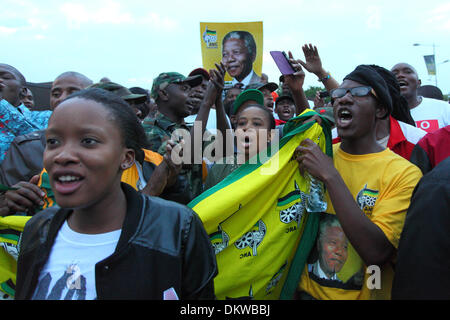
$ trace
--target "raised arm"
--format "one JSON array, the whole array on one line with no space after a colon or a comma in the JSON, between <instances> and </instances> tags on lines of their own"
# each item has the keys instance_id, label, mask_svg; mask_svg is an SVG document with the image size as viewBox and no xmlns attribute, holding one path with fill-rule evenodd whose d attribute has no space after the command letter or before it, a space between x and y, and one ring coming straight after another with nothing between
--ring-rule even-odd
<instances>
[{"instance_id":1,"label":"raised arm","mask_svg":"<svg viewBox=\"0 0 450 320\"><path fill-rule=\"evenodd\" d=\"M302 48L305 57L305 61L298 60L303 67L309 72L315 74L320 82L322 82L328 92L329 91L338 87L339 83L332 77L330 73L323 68L321 59L318 52L317 47L310 44L305 44Z\"/></svg>"},{"instance_id":2,"label":"raised arm","mask_svg":"<svg viewBox=\"0 0 450 320\"><path fill-rule=\"evenodd\" d=\"M292 66L296 72L291 75L284 75L285 82L289 88L292 94L296 108L296 115L301 114L305 109L309 108L309 104L303 89L303 87L305 76L305 72L303 71L299 60L295 60L291 52L289 50L289 60Z\"/></svg>"},{"instance_id":3,"label":"raised arm","mask_svg":"<svg viewBox=\"0 0 450 320\"><path fill-rule=\"evenodd\" d=\"M220 65L216 63L215 65L217 69L211 69L210 71L211 81L215 86L217 90L216 99L215 101L217 121L217 128L224 136L227 129L231 129L229 123L227 120L226 115L222 101L222 92L224 88L225 67L221 61Z\"/></svg>"}]
</instances>

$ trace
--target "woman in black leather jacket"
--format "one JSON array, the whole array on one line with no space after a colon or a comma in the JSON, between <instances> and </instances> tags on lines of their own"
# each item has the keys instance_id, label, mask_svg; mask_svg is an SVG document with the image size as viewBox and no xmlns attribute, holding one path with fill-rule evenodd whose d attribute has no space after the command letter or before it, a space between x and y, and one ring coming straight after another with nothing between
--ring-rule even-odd
<instances>
[{"instance_id":1,"label":"woman in black leather jacket","mask_svg":"<svg viewBox=\"0 0 450 320\"><path fill-rule=\"evenodd\" d=\"M60 104L51 116L46 134L47 144L44 154L44 165L50 177L50 183L59 207L53 207L36 214L26 225L20 244L16 289L16 299L208 299L214 299L213 279L217 272L215 256L201 221L193 211L182 205L138 193L131 187L120 182L122 171L130 167L145 141L145 134L137 118L129 106L115 95L100 89L86 89L73 94Z\"/></svg>"}]
</instances>

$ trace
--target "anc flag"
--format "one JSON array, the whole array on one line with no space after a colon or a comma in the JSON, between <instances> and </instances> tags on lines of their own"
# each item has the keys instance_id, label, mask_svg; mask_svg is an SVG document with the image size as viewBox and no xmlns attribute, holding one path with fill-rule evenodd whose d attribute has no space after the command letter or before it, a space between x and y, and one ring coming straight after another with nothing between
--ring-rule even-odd
<instances>
[{"instance_id":1,"label":"anc flag","mask_svg":"<svg viewBox=\"0 0 450 320\"><path fill-rule=\"evenodd\" d=\"M290 120L284 127L283 136L279 143L279 149L274 152L268 147L266 161L261 160L261 153L256 164L244 163L217 185L203 193L188 204L200 217L209 236L216 255L219 272L215 279L215 290L217 299L251 298L256 299L292 299L307 257L313 245L318 228L319 214L305 210L309 199L309 181L300 175L297 162L293 156L295 149L304 139L309 138L318 144L320 148L330 156L332 155L331 137L329 124L326 120L322 121L323 128L314 121L306 123L304 121L317 113L308 109L299 116Z\"/></svg>"},{"instance_id":2,"label":"anc flag","mask_svg":"<svg viewBox=\"0 0 450 320\"><path fill-rule=\"evenodd\" d=\"M17 269L18 247L18 243L26 223L32 216L15 216L0 217L0 291L12 297L15 295L16 273Z\"/></svg>"}]
</instances>

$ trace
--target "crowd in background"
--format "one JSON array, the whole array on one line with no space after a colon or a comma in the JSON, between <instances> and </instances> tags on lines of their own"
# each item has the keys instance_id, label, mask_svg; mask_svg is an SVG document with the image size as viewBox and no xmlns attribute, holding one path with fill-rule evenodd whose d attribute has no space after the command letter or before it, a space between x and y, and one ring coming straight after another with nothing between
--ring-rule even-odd
<instances>
[{"instance_id":1,"label":"crowd in background","mask_svg":"<svg viewBox=\"0 0 450 320\"><path fill-rule=\"evenodd\" d=\"M105 77L97 82L74 70L62 70L51 86L49 110L35 111L32 91L26 87L26 71L0 63L0 182L3 186L0 202L0 216L34 216L26 225L20 245L14 296L18 299L159 299L174 297L182 299L214 299L214 276L218 273L213 250L201 221L186 204L215 186L273 142L275 129L283 136L283 127L306 111L316 111L310 121L325 122L332 128L333 158L326 156L311 139L300 144L294 157L303 175L306 171L325 185L333 210L326 213L336 218L325 217L318 245L330 254L304 269L295 298L302 299L449 299L450 278L445 275L449 267L450 193L450 105L437 87L422 84L414 66L401 62L393 66L358 65L343 79L333 78L333 66L324 67L317 48L311 44L302 46L303 60L289 52L288 60L294 72L272 80L253 71L254 51L244 32L234 32L223 42L223 58L211 71L195 65L187 76L172 70L156 75L151 88L125 87ZM383 293L376 296L361 288L361 274L344 281L337 276L347 257L350 243L365 266L379 265L387 279L383 278ZM71 273L65 272L67 264L82 268L83 291L61 289ZM204 157L204 151L217 135L230 138L233 144L225 144L210 157ZM314 74L323 88L311 94L303 87L306 73ZM179 145L191 153L181 164L173 156ZM174 135L175 130L184 130L184 137ZM225 82L226 72L233 78ZM126 283L120 276L128 273ZM221 161L226 155L231 161ZM67 275L59 279L58 272Z\"/></svg>"}]
</instances>

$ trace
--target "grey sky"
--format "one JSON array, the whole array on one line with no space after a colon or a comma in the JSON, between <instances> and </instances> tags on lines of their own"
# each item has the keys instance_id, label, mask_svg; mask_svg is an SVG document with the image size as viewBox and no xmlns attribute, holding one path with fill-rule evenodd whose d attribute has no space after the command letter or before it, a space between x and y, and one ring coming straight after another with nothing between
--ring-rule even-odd
<instances>
[{"instance_id":1,"label":"grey sky","mask_svg":"<svg viewBox=\"0 0 450 320\"><path fill-rule=\"evenodd\" d=\"M436 57L438 63L450 58L450 3L444 0L422 1L358 1L304 1L300 0L256 1L144 1L134 0L122 1L92 0L88 1L20 0L1 0L0 23L1 62L16 66L30 82L52 81L59 74L66 71L78 71L96 81L105 76L125 86L139 86L150 88L154 77L165 71L177 71L186 75L195 68L201 66L200 22L234 22L263 21L264 35L263 72L267 73L271 81L278 82L279 72L270 55L269 50L291 50L296 58L304 59L301 47L305 42L317 45L324 65L339 81L359 64L378 64L389 69L397 62L411 63L418 71L423 84L435 84L435 78L427 75L423 55L432 54L432 44L436 43ZM445 94L450 92L450 63L438 64L438 85ZM307 74L305 87L319 84L313 74ZM420 42L423 46L412 46Z\"/></svg>"}]
</instances>

